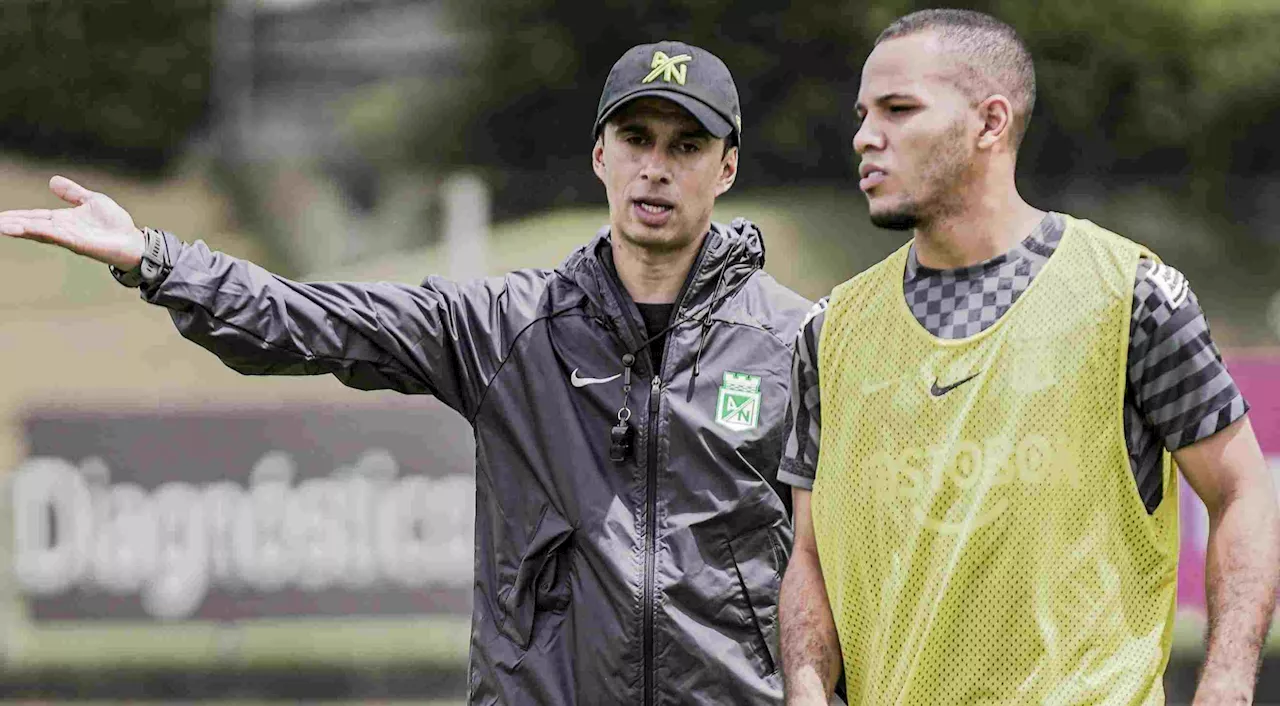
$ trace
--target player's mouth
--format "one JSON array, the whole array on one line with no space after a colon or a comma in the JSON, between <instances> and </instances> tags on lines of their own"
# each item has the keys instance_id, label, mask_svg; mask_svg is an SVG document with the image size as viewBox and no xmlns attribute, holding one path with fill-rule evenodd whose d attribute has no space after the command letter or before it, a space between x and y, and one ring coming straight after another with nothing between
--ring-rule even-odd
<instances>
[{"instance_id":1,"label":"player's mouth","mask_svg":"<svg viewBox=\"0 0 1280 706\"><path fill-rule=\"evenodd\" d=\"M859 171L860 179L859 186L862 191L868 192L881 184L887 176L887 172L883 168L873 164L867 163L863 163L860 167Z\"/></svg>"},{"instance_id":2,"label":"player's mouth","mask_svg":"<svg viewBox=\"0 0 1280 706\"><path fill-rule=\"evenodd\" d=\"M638 220L645 225L653 227L659 227L666 224L670 219L675 207L673 203L664 199L653 197L646 197L633 200L633 209Z\"/></svg>"}]
</instances>

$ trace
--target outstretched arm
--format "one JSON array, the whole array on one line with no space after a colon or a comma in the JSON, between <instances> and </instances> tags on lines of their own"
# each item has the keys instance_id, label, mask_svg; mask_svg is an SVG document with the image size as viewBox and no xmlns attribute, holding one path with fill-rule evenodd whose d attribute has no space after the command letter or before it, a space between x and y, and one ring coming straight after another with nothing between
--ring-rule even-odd
<instances>
[{"instance_id":1,"label":"outstretched arm","mask_svg":"<svg viewBox=\"0 0 1280 706\"><path fill-rule=\"evenodd\" d=\"M821 569L814 535L810 505L811 491L793 487L795 536L793 553L781 587L779 603L785 692L787 706L827 706L841 672L841 652Z\"/></svg>"},{"instance_id":2,"label":"outstretched arm","mask_svg":"<svg viewBox=\"0 0 1280 706\"><path fill-rule=\"evenodd\" d=\"M1247 416L1207 438L1176 451L1173 455L1187 480L1206 505L1210 520L1206 574L1209 627L1206 658L1194 702L1198 706L1251 703L1261 652L1272 619L1280 577L1280 517L1274 485Z\"/></svg>"},{"instance_id":3,"label":"outstretched arm","mask_svg":"<svg viewBox=\"0 0 1280 706\"><path fill-rule=\"evenodd\" d=\"M501 316L504 289L532 285L517 278L458 284L435 278L422 286L387 283L297 283L277 276L249 262L211 251L201 243L188 245L166 235L167 257L173 270L160 281L143 286L147 301L167 308L182 335L214 353L228 366L244 374L274 375L332 374L350 387L431 394L471 417L506 345L507 327ZM67 179L54 176L49 186L71 209L0 211L0 234L52 244L127 271L140 263L146 239L127 212L106 195L92 192Z\"/></svg>"}]
</instances>

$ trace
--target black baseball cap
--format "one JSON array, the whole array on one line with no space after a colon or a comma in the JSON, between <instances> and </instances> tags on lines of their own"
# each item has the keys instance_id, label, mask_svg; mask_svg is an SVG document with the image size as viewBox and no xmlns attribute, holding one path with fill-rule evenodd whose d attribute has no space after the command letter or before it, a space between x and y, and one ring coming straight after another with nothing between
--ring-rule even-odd
<instances>
[{"instance_id":1,"label":"black baseball cap","mask_svg":"<svg viewBox=\"0 0 1280 706\"><path fill-rule=\"evenodd\" d=\"M717 56L697 47L676 41L662 41L630 48L612 67L604 86L593 131L593 139L598 136L603 125L617 110L630 101L649 96L667 99L688 110L715 138L730 137L732 144L741 144L741 119L738 92L728 68Z\"/></svg>"}]
</instances>

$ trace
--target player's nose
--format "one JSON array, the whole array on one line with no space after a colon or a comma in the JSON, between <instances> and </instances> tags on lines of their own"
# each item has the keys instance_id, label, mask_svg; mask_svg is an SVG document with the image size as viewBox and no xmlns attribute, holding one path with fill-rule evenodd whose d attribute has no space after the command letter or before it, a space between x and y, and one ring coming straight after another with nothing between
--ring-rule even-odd
<instances>
[{"instance_id":1,"label":"player's nose","mask_svg":"<svg viewBox=\"0 0 1280 706\"><path fill-rule=\"evenodd\" d=\"M883 149L884 145L884 134L876 128L870 118L862 122L854 136L853 141L853 148L856 154L860 155L864 153L869 149Z\"/></svg>"}]
</instances>

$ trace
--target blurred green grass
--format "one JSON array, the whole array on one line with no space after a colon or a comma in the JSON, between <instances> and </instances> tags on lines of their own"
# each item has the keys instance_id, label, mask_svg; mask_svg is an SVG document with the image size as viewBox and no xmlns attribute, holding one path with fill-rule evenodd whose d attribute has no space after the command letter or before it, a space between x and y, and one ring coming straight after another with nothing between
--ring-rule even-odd
<instances>
[{"instance_id":1,"label":"blurred green grass","mask_svg":"<svg viewBox=\"0 0 1280 706\"><path fill-rule=\"evenodd\" d=\"M116 621L100 624L88 622L38 626L29 620L11 620L4 666L9 671L39 670L52 667L74 669L163 669L210 668L271 670L304 667L356 668L424 664L447 668L466 666L470 629L470 615L443 615L406 618L334 618L246 621L235 623L192 622L179 624Z\"/></svg>"},{"instance_id":2,"label":"blurred green grass","mask_svg":"<svg viewBox=\"0 0 1280 706\"><path fill-rule=\"evenodd\" d=\"M1230 224L1184 211L1183 205L1167 192L1139 184L1130 190L1109 194L1105 198L1063 195L1059 202L1036 204L1089 220L1147 246L1188 277L1212 325L1219 347L1263 346L1280 344L1280 334L1267 325L1267 305L1279 286L1273 275L1280 267L1280 245L1268 245L1266 239L1244 239ZM729 194L718 201L712 218L725 223L740 215L759 225L766 245L766 270L782 283L810 299L827 295L832 288L893 252L908 240L910 234L879 229L870 224L864 199L854 188L805 186ZM492 226L485 274L496 275L521 267L553 268L609 221L606 206L566 208ZM418 283L429 273L443 273L448 261L439 245L312 273L305 279L379 280Z\"/></svg>"},{"instance_id":3,"label":"blurred green grass","mask_svg":"<svg viewBox=\"0 0 1280 706\"><path fill-rule=\"evenodd\" d=\"M907 241L907 234L878 230L869 224L861 195L832 187L779 189L728 196L718 200L712 218L725 224L740 215L760 226L766 247L766 269L784 284L810 299L825 295L835 285L879 260ZM519 268L553 268L609 221L607 206L571 207L494 225L487 244L486 274L497 275ZM431 247L372 259L352 265L309 274L307 279L345 279L419 282L426 274L442 272L448 263L441 247Z\"/></svg>"}]
</instances>

